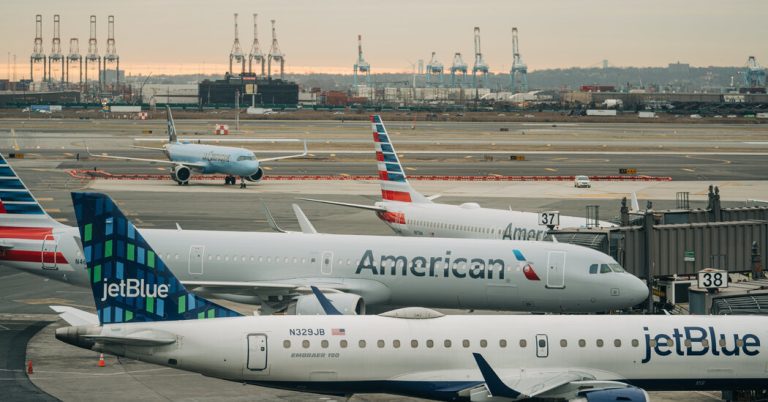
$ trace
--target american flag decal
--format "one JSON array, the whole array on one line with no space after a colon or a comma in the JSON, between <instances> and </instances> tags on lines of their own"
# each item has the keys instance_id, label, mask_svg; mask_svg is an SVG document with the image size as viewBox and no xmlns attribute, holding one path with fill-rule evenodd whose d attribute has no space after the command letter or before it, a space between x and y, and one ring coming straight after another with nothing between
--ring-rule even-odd
<instances>
[{"instance_id":1,"label":"american flag decal","mask_svg":"<svg viewBox=\"0 0 768 402\"><path fill-rule=\"evenodd\" d=\"M344 328L332 328L331 334L335 336L342 336L346 335L345 330Z\"/></svg>"}]
</instances>

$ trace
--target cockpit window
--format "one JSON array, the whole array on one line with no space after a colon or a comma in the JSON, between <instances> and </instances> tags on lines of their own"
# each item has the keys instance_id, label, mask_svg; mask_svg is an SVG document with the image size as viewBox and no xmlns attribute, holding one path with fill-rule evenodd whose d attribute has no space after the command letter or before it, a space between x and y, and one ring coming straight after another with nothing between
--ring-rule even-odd
<instances>
[{"instance_id":1,"label":"cockpit window","mask_svg":"<svg viewBox=\"0 0 768 402\"><path fill-rule=\"evenodd\" d=\"M608 273L612 272L612 271L608 264L601 264L600 269L600 273Z\"/></svg>"},{"instance_id":2,"label":"cockpit window","mask_svg":"<svg viewBox=\"0 0 768 402\"><path fill-rule=\"evenodd\" d=\"M592 264L589 268L589 273L592 274L597 274L598 272L598 264Z\"/></svg>"},{"instance_id":3,"label":"cockpit window","mask_svg":"<svg viewBox=\"0 0 768 402\"><path fill-rule=\"evenodd\" d=\"M255 156L249 155L247 156L239 156L237 159L237 161L251 160L255 160Z\"/></svg>"},{"instance_id":4,"label":"cockpit window","mask_svg":"<svg viewBox=\"0 0 768 402\"><path fill-rule=\"evenodd\" d=\"M614 263L613 264L609 264L609 266L613 271L614 272L621 273L626 271L619 265L621 264Z\"/></svg>"}]
</instances>

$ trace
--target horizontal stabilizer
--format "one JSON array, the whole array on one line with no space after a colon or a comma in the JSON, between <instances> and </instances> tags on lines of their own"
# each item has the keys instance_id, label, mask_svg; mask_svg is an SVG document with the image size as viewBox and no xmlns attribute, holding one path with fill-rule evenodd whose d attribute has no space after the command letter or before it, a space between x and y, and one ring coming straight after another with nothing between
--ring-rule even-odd
<instances>
[{"instance_id":1,"label":"horizontal stabilizer","mask_svg":"<svg viewBox=\"0 0 768 402\"><path fill-rule=\"evenodd\" d=\"M53 310L58 313L60 317L72 326L91 325L99 325L98 315L68 306L48 306Z\"/></svg>"},{"instance_id":2,"label":"horizontal stabilizer","mask_svg":"<svg viewBox=\"0 0 768 402\"><path fill-rule=\"evenodd\" d=\"M308 234L316 234L317 231L298 205L296 204L292 204L293 209L303 233Z\"/></svg>"},{"instance_id":3,"label":"horizontal stabilizer","mask_svg":"<svg viewBox=\"0 0 768 402\"><path fill-rule=\"evenodd\" d=\"M174 343L178 340L170 334L152 330L144 330L124 336L86 335L85 338L94 342L134 346L160 346Z\"/></svg>"},{"instance_id":4,"label":"horizontal stabilizer","mask_svg":"<svg viewBox=\"0 0 768 402\"><path fill-rule=\"evenodd\" d=\"M381 207L370 205L365 205L341 202L322 200L306 198L299 198L302 200L333 205L348 207L369 210L382 212L386 212L388 210Z\"/></svg>"}]
</instances>

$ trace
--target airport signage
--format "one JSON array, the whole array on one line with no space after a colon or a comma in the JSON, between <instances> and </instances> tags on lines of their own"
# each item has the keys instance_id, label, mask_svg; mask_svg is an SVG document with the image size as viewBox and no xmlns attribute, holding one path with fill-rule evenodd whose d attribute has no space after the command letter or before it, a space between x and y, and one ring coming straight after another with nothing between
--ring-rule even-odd
<instances>
[{"instance_id":1,"label":"airport signage","mask_svg":"<svg viewBox=\"0 0 768 402\"><path fill-rule=\"evenodd\" d=\"M695 255L694 251L685 251L684 254L684 262L695 262Z\"/></svg>"},{"instance_id":2,"label":"airport signage","mask_svg":"<svg viewBox=\"0 0 768 402\"><path fill-rule=\"evenodd\" d=\"M726 271L711 269L706 269L698 272L698 288L709 289L728 288L728 272Z\"/></svg>"},{"instance_id":3,"label":"airport signage","mask_svg":"<svg viewBox=\"0 0 768 402\"><path fill-rule=\"evenodd\" d=\"M635 168L620 168L619 170L619 174L628 174L633 175L637 174L637 169Z\"/></svg>"},{"instance_id":4,"label":"airport signage","mask_svg":"<svg viewBox=\"0 0 768 402\"><path fill-rule=\"evenodd\" d=\"M538 221L540 225L547 226L559 226L559 211L545 211L539 213Z\"/></svg>"}]
</instances>

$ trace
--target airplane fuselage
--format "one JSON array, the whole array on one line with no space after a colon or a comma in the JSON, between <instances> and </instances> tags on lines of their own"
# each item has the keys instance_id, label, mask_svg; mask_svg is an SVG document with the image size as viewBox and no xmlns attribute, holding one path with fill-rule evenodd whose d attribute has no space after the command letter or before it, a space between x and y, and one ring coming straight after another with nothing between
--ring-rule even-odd
<instances>
[{"instance_id":1,"label":"airplane fuselage","mask_svg":"<svg viewBox=\"0 0 768 402\"><path fill-rule=\"evenodd\" d=\"M253 152L242 148L213 145L186 143L169 143L164 146L166 154L171 161L182 163L202 163L206 166L199 168L194 168L202 173L207 174L225 174L234 176L245 177L251 176L257 172L259 168L259 162L256 158Z\"/></svg>"},{"instance_id":2,"label":"airplane fuselage","mask_svg":"<svg viewBox=\"0 0 768 402\"><path fill-rule=\"evenodd\" d=\"M693 390L764 389L768 387L767 361L768 318L757 316L446 316L422 319L407 319L378 316L301 316L247 317L169 322L114 324L102 326L99 334L126 336L146 329L184 340L164 347L96 346L97 350L229 380L280 388L340 395L359 393L381 392L444 400L469 400L469 390L484 393L484 380L472 354L482 354L498 375L513 389L519 378L530 380L554 372L578 372L597 381L620 381L649 390Z\"/></svg>"},{"instance_id":3,"label":"airplane fuselage","mask_svg":"<svg viewBox=\"0 0 768 402\"><path fill-rule=\"evenodd\" d=\"M292 233L218 232L186 230L144 229L140 231L155 248L158 254L182 282L253 282L255 287L261 282L332 288L360 295L368 306L418 306L442 308L512 310L550 312L593 312L630 307L645 300L647 289L642 281L630 274L622 272L614 260L605 254L583 247L562 243L459 239L406 239L398 237ZM6 233L3 237L24 236L28 239L14 239L14 248L5 252L0 258L2 264L52 278L88 286L88 275L83 256L76 239L79 235L76 228L61 225L49 231L34 228L22 233ZM216 297L258 305L269 301L256 296L233 296L214 292Z\"/></svg>"},{"instance_id":4,"label":"airplane fuselage","mask_svg":"<svg viewBox=\"0 0 768 402\"><path fill-rule=\"evenodd\" d=\"M377 216L397 233L404 236L427 237L462 238L517 240L543 240L550 228L539 223L539 213L484 208L475 203L456 205L433 203L416 203L389 201L375 203L377 207L387 208L386 212L377 212ZM586 219L569 216L559 216L561 228L586 227ZM599 226L604 227L616 226L608 222L599 221Z\"/></svg>"}]
</instances>

